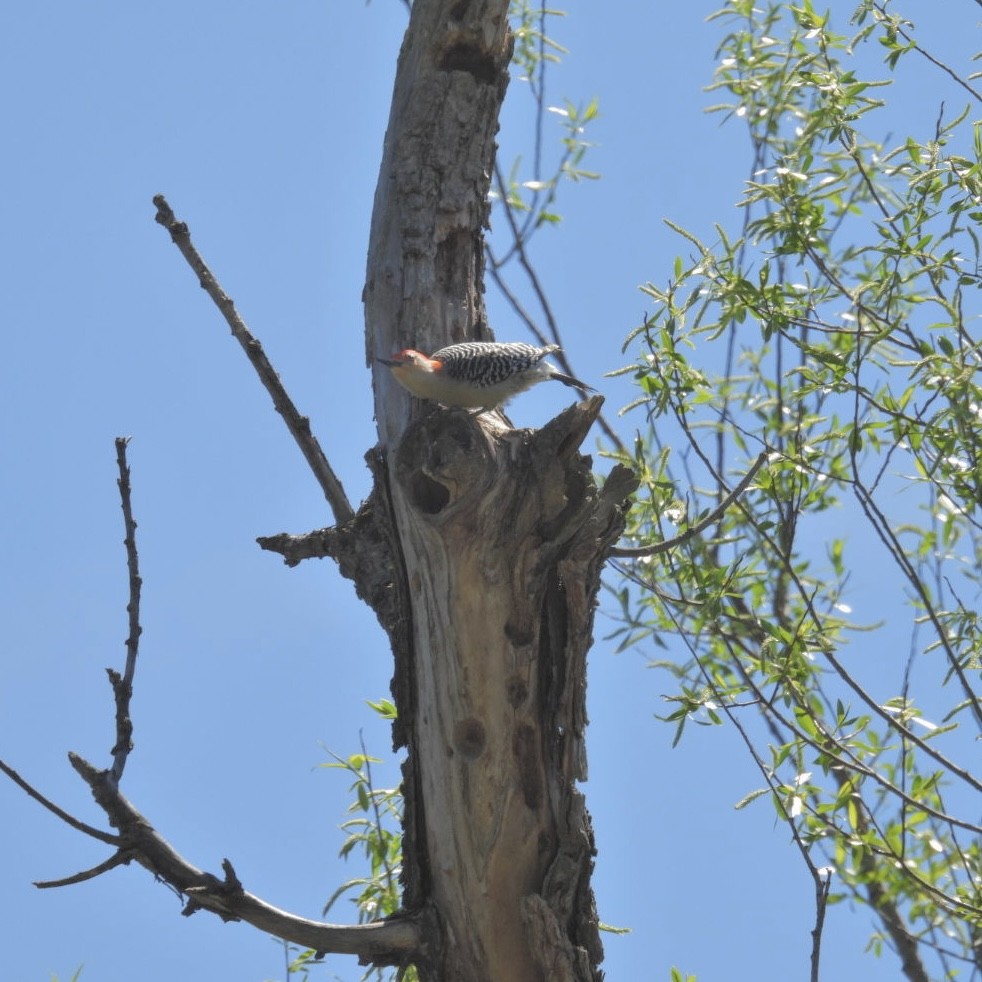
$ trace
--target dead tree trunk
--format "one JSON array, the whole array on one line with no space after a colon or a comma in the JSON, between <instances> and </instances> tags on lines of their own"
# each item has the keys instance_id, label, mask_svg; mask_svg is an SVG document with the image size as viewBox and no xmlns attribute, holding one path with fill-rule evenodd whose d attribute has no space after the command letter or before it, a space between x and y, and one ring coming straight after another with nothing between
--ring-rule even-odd
<instances>
[{"instance_id":1,"label":"dead tree trunk","mask_svg":"<svg viewBox=\"0 0 982 982\"><path fill-rule=\"evenodd\" d=\"M382 617L397 656L394 690L400 714L395 743L406 746L405 907L429 910L430 935L417 964L423 978L448 982L546 982L598 980L602 953L590 881L595 844L578 781L585 779L585 664L603 555L622 530L622 503L632 484L620 470L598 492L579 447L600 408L599 397L571 408L539 432L510 430L496 415L477 416L411 401L382 368L375 382L379 437L374 508L387 513L392 526L393 586ZM511 50L506 0L416 0L401 53L374 212L365 295L368 360L408 346L430 351L452 341L490 337L483 305L483 242L498 115L505 91Z\"/></svg>"},{"instance_id":2,"label":"dead tree trunk","mask_svg":"<svg viewBox=\"0 0 982 982\"><path fill-rule=\"evenodd\" d=\"M594 850L589 818L575 781L585 779L585 666L603 550L621 533L621 501L630 484L615 481L598 494L579 447L600 400L571 408L539 432L493 429L460 412L437 411L413 422L390 459L390 493L402 545L409 606L397 656L397 695L409 754L405 775L407 822L405 849L407 904L432 904L442 933L425 977L443 980L593 980L602 954L590 882Z\"/></svg>"}]
</instances>

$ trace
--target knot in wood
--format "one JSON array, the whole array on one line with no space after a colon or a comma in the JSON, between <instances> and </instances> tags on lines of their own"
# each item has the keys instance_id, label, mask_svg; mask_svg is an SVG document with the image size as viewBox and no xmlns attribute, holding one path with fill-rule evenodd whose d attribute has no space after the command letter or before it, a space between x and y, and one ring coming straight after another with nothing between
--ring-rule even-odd
<instances>
[{"instance_id":1,"label":"knot in wood","mask_svg":"<svg viewBox=\"0 0 982 982\"><path fill-rule=\"evenodd\" d=\"M525 679L516 675L509 677L506 683L506 690L508 702L511 707L516 709L523 705L528 699L529 693L528 685Z\"/></svg>"},{"instance_id":2,"label":"knot in wood","mask_svg":"<svg viewBox=\"0 0 982 982\"><path fill-rule=\"evenodd\" d=\"M494 467L485 434L472 415L459 411L436 411L410 424L399 446L396 457L396 477L414 507L424 514L433 515L441 514L456 505L483 494L493 478Z\"/></svg>"},{"instance_id":3,"label":"knot in wood","mask_svg":"<svg viewBox=\"0 0 982 982\"><path fill-rule=\"evenodd\" d=\"M483 754L486 746L486 733L484 725L477 719L472 717L457 722L454 727L453 734L453 741L455 750L468 760L475 760Z\"/></svg>"}]
</instances>

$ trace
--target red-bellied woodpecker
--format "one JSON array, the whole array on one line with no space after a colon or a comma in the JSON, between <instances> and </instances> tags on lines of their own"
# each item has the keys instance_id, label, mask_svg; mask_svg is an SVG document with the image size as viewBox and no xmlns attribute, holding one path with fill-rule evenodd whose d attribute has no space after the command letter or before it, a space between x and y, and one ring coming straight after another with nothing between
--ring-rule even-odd
<instances>
[{"instance_id":1,"label":"red-bellied woodpecker","mask_svg":"<svg viewBox=\"0 0 982 982\"><path fill-rule=\"evenodd\" d=\"M395 379L415 396L451 406L475 408L485 411L501 405L513 396L542 381L554 379L585 392L592 391L591 387L560 371L543 359L560 349L558 345L537 347L524 343L465 342L444 347L428 357L413 349L402 350L388 359L376 359L390 368Z\"/></svg>"}]
</instances>

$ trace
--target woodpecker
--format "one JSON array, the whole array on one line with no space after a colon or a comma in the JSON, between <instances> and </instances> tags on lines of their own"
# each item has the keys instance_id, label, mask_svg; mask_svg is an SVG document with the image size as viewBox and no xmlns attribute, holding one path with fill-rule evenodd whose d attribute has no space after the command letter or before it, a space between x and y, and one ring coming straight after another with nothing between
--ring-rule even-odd
<instances>
[{"instance_id":1,"label":"woodpecker","mask_svg":"<svg viewBox=\"0 0 982 982\"><path fill-rule=\"evenodd\" d=\"M560 371L543 359L560 349L558 345L537 347L524 343L465 342L441 348L429 357L413 349L404 349L388 359L376 359L381 363L390 367L396 380L413 395L449 406L475 408L483 412L501 405L513 396L542 381L554 379L584 392L593 391L592 387Z\"/></svg>"}]
</instances>

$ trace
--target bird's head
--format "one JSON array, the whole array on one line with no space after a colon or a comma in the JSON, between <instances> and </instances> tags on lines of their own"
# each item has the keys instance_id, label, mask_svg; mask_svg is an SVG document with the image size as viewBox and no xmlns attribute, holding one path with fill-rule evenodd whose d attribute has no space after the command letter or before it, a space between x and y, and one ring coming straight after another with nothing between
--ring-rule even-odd
<instances>
[{"instance_id":1,"label":"bird's head","mask_svg":"<svg viewBox=\"0 0 982 982\"><path fill-rule=\"evenodd\" d=\"M417 350L411 349L403 349L387 359L377 358L378 362L391 368L396 376L409 372L432 372L436 370L439 364Z\"/></svg>"}]
</instances>

